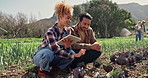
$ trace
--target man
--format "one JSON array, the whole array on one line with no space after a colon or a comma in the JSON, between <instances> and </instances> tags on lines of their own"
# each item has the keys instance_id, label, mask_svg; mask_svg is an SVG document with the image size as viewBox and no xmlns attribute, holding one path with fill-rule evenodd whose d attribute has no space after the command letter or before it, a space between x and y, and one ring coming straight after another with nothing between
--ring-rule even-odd
<instances>
[{"instance_id":1,"label":"man","mask_svg":"<svg viewBox=\"0 0 148 78\"><path fill-rule=\"evenodd\" d=\"M140 21L136 24L135 28L136 32L136 41L140 40L139 41L141 40L141 35L142 37L141 33L142 35L141 29L142 31L141 25L141 21Z\"/></svg>"},{"instance_id":2,"label":"man","mask_svg":"<svg viewBox=\"0 0 148 78\"><path fill-rule=\"evenodd\" d=\"M77 43L76 43L71 46L72 48L76 53L79 52L80 49L86 49L85 55L82 56L78 58L75 58L75 59L70 66L72 68L76 68L78 63L84 62L86 66L87 63L90 63L96 60L101 54L100 50L101 48L101 46L97 41L93 33L93 31L91 27L90 26L92 18L92 16L88 13L83 13L81 14L80 14L78 22L75 26L71 27L72 33L72 35L74 35L81 38L81 41Z\"/></svg>"},{"instance_id":3,"label":"man","mask_svg":"<svg viewBox=\"0 0 148 78\"><path fill-rule=\"evenodd\" d=\"M135 27L136 33L136 40L137 42L139 38L139 40L144 40L144 32L146 32L145 25L144 26L145 22L143 19L143 21L139 21Z\"/></svg>"},{"instance_id":4,"label":"man","mask_svg":"<svg viewBox=\"0 0 148 78\"><path fill-rule=\"evenodd\" d=\"M145 25L145 20L142 20L141 22L142 34L141 33L142 37L141 35L142 39L143 41L144 39L144 34L146 31L146 29L144 23Z\"/></svg>"}]
</instances>

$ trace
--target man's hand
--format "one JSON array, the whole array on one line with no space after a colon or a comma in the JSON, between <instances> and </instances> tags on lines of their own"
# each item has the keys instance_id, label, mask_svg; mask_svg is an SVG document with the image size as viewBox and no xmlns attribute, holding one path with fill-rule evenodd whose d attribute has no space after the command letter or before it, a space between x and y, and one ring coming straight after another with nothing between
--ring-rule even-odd
<instances>
[{"instance_id":1,"label":"man's hand","mask_svg":"<svg viewBox=\"0 0 148 78\"><path fill-rule=\"evenodd\" d=\"M77 58L85 54L86 50L87 49L81 49L79 52L79 53L74 54L74 57L78 57Z\"/></svg>"},{"instance_id":2,"label":"man's hand","mask_svg":"<svg viewBox=\"0 0 148 78\"><path fill-rule=\"evenodd\" d=\"M98 51L100 51L101 47L101 45L97 43L93 44L89 47L92 49Z\"/></svg>"}]
</instances>

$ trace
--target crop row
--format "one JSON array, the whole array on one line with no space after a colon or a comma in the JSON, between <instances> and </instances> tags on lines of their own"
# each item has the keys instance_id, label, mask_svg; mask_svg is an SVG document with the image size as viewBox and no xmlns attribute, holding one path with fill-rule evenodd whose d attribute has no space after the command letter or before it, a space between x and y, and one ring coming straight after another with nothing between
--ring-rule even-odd
<instances>
[{"instance_id":1,"label":"crop row","mask_svg":"<svg viewBox=\"0 0 148 78\"><path fill-rule=\"evenodd\" d=\"M8 66L15 65L27 66L31 64L33 65L32 60L34 52L38 51L37 50L38 45L41 43L41 39L34 39L36 38L32 39L31 38L29 39L0 39L0 69L2 69ZM98 39L98 41L102 46L102 50L103 54L101 55L109 56L117 52L122 52L127 51L136 50L140 48L147 48L148 46L148 38L143 41L138 41L137 43L134 39L128 38L113 38L111 39Z\"/></svg>"}]
</instances>

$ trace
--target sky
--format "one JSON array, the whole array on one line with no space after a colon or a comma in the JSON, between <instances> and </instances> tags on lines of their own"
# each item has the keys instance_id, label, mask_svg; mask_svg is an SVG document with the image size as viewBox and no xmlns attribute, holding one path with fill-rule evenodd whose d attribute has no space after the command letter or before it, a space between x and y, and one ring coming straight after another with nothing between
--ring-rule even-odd
<instances>
[{"instance_id":1,"label":"sky","mask_svg":"<svg viewBox=\"0 0 148 78\"><path fill-rule=\"evenodd\" d=\"M33 16L37 19L40 19L49 18L53 15L54 11L54 8L55 4L61 1L64 1L62 0L0 0L0 12L7 14L11 14L15 16L16 14L20 12L21 13L25 14L27 17L32 16ZM139 3L141 5L148 5L148 0L111 0L109 1L116 2L118 4L133 3L131 2ZM89 0L65 0L68 4L72 5L76 5L84 3L88 1L91 1Z\"/></svg>"}]
</instances>

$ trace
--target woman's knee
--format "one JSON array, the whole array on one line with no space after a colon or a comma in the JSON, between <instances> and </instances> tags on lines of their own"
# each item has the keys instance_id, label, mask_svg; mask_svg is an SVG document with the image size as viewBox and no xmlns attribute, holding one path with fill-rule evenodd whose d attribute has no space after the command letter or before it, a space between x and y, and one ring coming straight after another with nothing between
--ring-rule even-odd
<instances>
[{"instance_id":1,"label":"woman's knee","mask_svg":"<svg viewBox=\"0 0 148 78\"><path fill-rule=\"evenodd\" d=\"M54 54L51 50L47 49L43 49L41 50L40 50L42 55L42 59L43 58L51 59L54 58Z\"/></svg>"},{"instance_id":2,"label":"woman's knee","mask_svg":"<svg viewBox=\"0 0 148 78\"><path fill-rule=\"evenodd\" d=\"M51 50L47 49L41 49L43 50L39 50L38 52L34 57L34 59L39 60L39 59L48 60L46 59L51 60L54 58L54 54Z\"/></svg>"}]
</instances>

